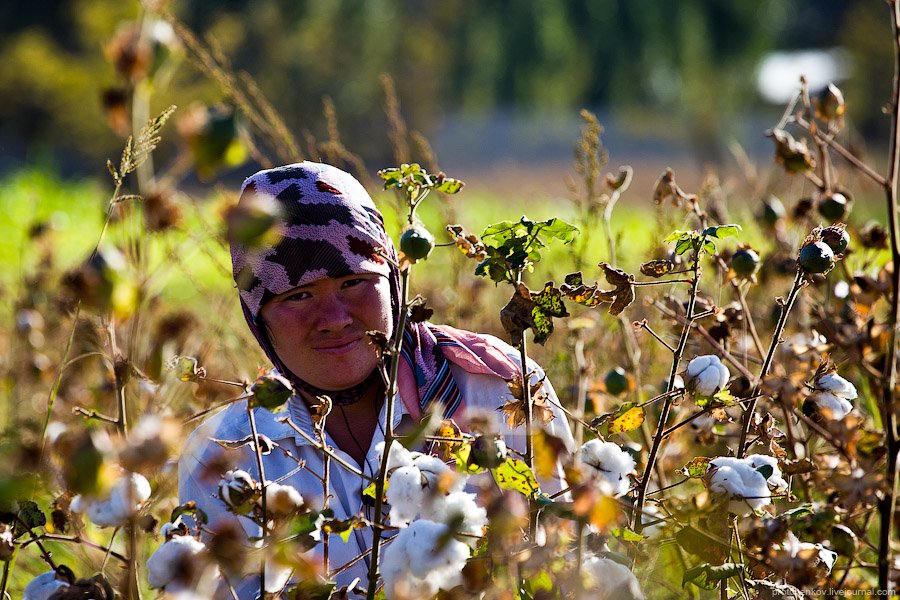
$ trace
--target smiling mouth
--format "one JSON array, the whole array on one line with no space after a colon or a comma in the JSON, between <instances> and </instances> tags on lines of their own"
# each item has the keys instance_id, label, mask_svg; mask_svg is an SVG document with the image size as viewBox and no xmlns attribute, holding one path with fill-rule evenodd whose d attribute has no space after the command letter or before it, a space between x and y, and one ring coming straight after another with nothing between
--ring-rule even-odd
<instances>
[{"instance_id":1,"label":"smiling mouth","mask_svg":"<svg viewBox=\"0 0 900 600\"><path fill-rule=\"evenodd\" d=\"M361 338L356 338L344 342L336 341L339 343L329 342L327 343L329 344L313 348L317 351L328 354L342 354L350 351L356 348L360 342Z\"/></svg>"}]
</instances>

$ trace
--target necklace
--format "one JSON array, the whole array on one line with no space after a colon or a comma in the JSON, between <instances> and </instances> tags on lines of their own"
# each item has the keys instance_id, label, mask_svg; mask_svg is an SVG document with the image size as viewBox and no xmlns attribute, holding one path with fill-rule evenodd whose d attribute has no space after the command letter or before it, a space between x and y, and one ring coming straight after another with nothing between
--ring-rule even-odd
<instances>
[{"instance_id":1,"label":"necklace","mask_svg":"<svg viewBox=\"0 0 900 600\"><path fill-rule=\"evenodd\" d=\"M348 405L353 404L362 398L365 394L372 386L381 381L381 379L378 369L374 369L366 379L352 387L337 391L325 390L312 385L298 378L292 378L293 385L313 397L320 396L328 396L331 400L333 405Z\"/></svg>"}]
</instances>

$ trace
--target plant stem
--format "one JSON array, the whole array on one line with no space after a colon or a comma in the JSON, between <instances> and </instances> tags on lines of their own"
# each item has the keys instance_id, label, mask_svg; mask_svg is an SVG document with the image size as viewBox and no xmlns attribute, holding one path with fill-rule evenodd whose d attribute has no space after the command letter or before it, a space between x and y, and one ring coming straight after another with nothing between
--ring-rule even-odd
<instances>
[{"instance_id":1,"label":"plant stem","mask_svg":"<svg viewBox=\"0 0 900 600\"><path fill-rule=\"evenodd\" d=\"M407 319L410 268L400 271L400 280L401 284L400 297L401 308L396 331L393 336L391 368L385 403L385 421L384 444L378 476L375 483L376 487L374 514L372 549L368 575L367 600L373 600L378 587L378 561L382 535L383 505L384 492L391 448L394 438L393 424L394 402L397 391L397 380L403 337ZM411 211L409 220L411 223L413 215Z\"/></svg>"},{"instance_id":2,"label":"plant stem","mask_svg":"<svg viewBox=\"0 0 900 600\"><path fill-rule=\"evenodd\" d=\"M747 437L752 424L753 417L758 400L757 396L770 367L776 350L781 341L781 337L790 311L800 290L805 284L802 270L798 269L791 289L787 299L782 306L782 310L777 324L765 359L750 395L752 399L749 405L744 412L739 444L737 450L736 458L741 458L745 455Z\"/></svg>"},{"instance_id":3,"label":"plant stem","mask_svg":"<svg viewBox=\"0 0 900 600\"><path fill-rule=\"evenodd\" d=\"M640 514L642 514L648 486L654 469L658 452L663 439L663 435L673 401L673 396L667 396L662 408L652 446L648 458L638 489L638 496L635 504L636 510L632 515L632 529L638 533L642 530L643 526ZM673 391L680 361L686 345L693 323L693 316L696 299L699 287L700 271L700 256L706 237L704 234L700 239L694 250L693 279L686 313L687 317L674 355L666 390L667 394Z\"/></svg>"},{"instance_id":4,"label":"plant stem","mask_svg":"<svg viewBox=\"0 0 900 600\"><path fill-rule=\"evenodd\" d=\"M897 175L900 168L900 93L900 4L895 0L890 3L892 14L892 27L895 56L892 102L891 135L889 158L889 169L884 188L888 212L893 270L891 274L892 289L889 328L889 338L884 364L882 382L882 400L883 420L886 436L887 456L885 494L878 504L880 523L878 553L878 585L881 590L888 591L890 578L892 529L895 510L898 461L898 452L900 452L894 396L897 375L896 354L897 332L900 309L900 226L898 226Z\"/></svg>"},{"instance_id":5,"label":"plant stem","mask_svg":"<svg viewBox=\"0 0 900 600\"><path fill-rule=\"evenodd\" d=\"M260 502L261 510L261 527L262 529L261 540L264 549L266 539L268 522L266 500L266 481L263 462L260 448L256 425L255 416L249 402L247 403L247 413L253 439L253 447L259 474L261 494ZM265 554L260 558L260 598L265 598L266 594L265 589L265 583L266 561Z\"/></svg>"}]
</instances>

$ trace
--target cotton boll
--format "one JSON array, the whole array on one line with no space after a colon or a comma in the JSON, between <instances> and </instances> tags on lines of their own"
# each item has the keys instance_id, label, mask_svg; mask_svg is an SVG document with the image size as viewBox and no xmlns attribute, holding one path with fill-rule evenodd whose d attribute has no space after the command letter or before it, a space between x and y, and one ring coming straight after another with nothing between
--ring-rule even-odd
<instances>
[{"instance_id":1,"label":"cotton boll","mask_svg":"<svg viewBox=\"0 0 900 600\"><path fill-rule=\"evenodd\" d=\"M818 378L814 385L815 389L821 391L828 392L840 398L851 400L858 398L858 394L857 390L853 384L836 373L828 373Z\"/></svg>"},{"instance_id":2,"label":"cotton boll","mask_svg":"<svg viewBox=\"0 0 900 600\"><path fill-rule=\"evenodd\" d=\"M730 457L718 457L710 461L710 468L707 474L708 485L711 492L726 495L730 500L728 510L734 514L745 515L771 503L770 485L781 491L787 489L787 483L781 478L781 474L773 458L760 455L754 455L741 459ZM772 472L768 479L757 468L763 466L772 467Z\"/></svg>"},{"instance_id":3,"label":"cotton boll","mask_svg":"<svg viewBox=\"0 0 900 600\"><path fill-rule=\"evenodd\" d=\"M264 585L266 592L274 594L282 591L287 584L293 572L293 568L289 566L281 564L275 560L269 559L266 561L265 578L265 583Z\"/></svg>"},{"instance_id":4,"label":"cotton boll","mask_svg":"<svg viewBox=\"0 0 900 600\"><path fill-rule=\"evenodd\" d=\"M76 496L70 504L70 510L77 513L83 513L91 522L100 527L121 527L140 510L151 495L151 488L149 482L142 475L135 473L129 473L119 478L111 490L109 496L103 498L91 499L81 496Z\"/></svg>"},{"instance_id":5,"label":"cotton boll","mask_svg":"<svg viewBox=\"0 0 900 600\"><path fill-rule=\"evenodd\" d=\"M253 507L253 499L257 491L257 484L246 471L236 469L227 471L219 481L218 490L218 496L231 510L238 514L248 514Z\"/></svg>"},{"instance_id":6,"label":"cotton boll","mask_svg":"<svg viewBox=\"0 0 900 600\"><path fill-rule=\"evenodd\" d=\"M452 477L452 482L450 491L461 491L465 485L465 481L459 477L455 477L455 473L449 466L436 456L414 453L413 465L419 469L422 475L427 481L427 487L431 490L435 490L439 488L438 484L441 478Z\"/></svg>"},{"instance_id":7,"label":"cotton boll","mask_svg":"<svg viewBox=\"0 0 900 600\"><path fill-rule=\"evenodd\" d=\"M288 485L283 485L269 481L265 489L267 514L271 517L287 516L293 514L301 509L304 504L304 500L298 490L292 486Z\"/></svg>"},{"instance_id":8,"label":"cotton boll","mask_svg":"<svg viewBox=\"0 0 900 600\"><path fill-rule=\"evenodd\" d=\"M730 376L728 368L714 355L703 355L695 358L690 361L684 373L686 388L693 393L700 396L712 396L726 385Z\"/></svg>"},{"instance_id":9,"label":"cotton boll","mask_svg":"<svg viewBox=\"0 0 900 600\"><path fill-rule=\"evenodd\" d=\"M147 568L148 580L151 587L157 589L166 589L170 591L189 587L202 571L204 561L198 560L207 548L203 543L190 536L176 536L161 545L147 561Z\"/></svg>"},{"instance_id":10,"label":"cotton boll","mask_svg":"<svg viewBox=\"0 0 900 600\"><path fill-rule=\"evenodd\" d=\"M461 572L469 555L469 546L454 539L447 539L448 530L446 525L425 520L417 520L401 531L385 549L381 561L381 572L385 585L385 595L390 600L424 600L432 597L440 589L448 590L461 583Z\"/></svg>"},{"instance_id":11,"label":"cotton boll","mask_svg":"<svg viewBox=\"0 0 900 600\"><path fill-rule=\"evenodd\" d=\"M482 536L487 522L487 516L486 509L477 505L474 494L459 491L451 493L446 496L439 497L433 502L429 517L432 520L446 524L452 528L454 532L462 533L472 536ZM464 540L467 544L473 548L477 545L478 541L477 537L471 537Z\"/></svg>"},{"instance_id":12,"label":"cotton boll","mask_svg":"<svg viewBox=\"0 0 900 600\"><path fill-rule=\"evenodd\" d=\"M587 556L582 563L582 574L586 590L590 591L590 596L596 600L642 600L644 597L637 580L633 573L626 566L607 558L592 556Z\"/></svg>"},{"instance_id":13,"label":"cotton boll","mask_svg":"<svg viewBox=\"0 0 900 600\"><path fill-rule=\"evenodd\" d=\"M405 525L417 517L424 502L426 494L425 489L426 482L420 470L414 466L404 466L394 471L390 478L386 494L387 502L391 506L390 517L391 523L395 525Z\"/></svg>"},{"instance_id":14,"label":"cotton boll","mask_svg":"<svg viewBox=\"0 0 900 600\"><path fill-rule=\"evenodd\" d=\"M413 458L412 453L396 441L392 441L392 445L389 454L387 467L389 471L400 467L413 466ZM380 442L376 447L377 465L380 467L383 458L384 446L384 442Z\"/></svg>"},{"instance_id":15,"label":"cotton boll","mask_svg":"<svg viewBox=\"0 0 900 600\"><path fill-rule=\"evenodd\" d=\"M749 460L755 470L759 471L760 467L766 466L772 468L772 473L766 478L766 482L770 489L774 490L780 493L786 492L788 488L787 482L782 478L782 474L778 465L778 460L771 456L756 454L746 456L745 460Z\"/></svg>"},{"instance_id":16,"label":"cotton boll","mask_svg":"<svg viewBox=\"0 0 900 600\"><path fill-rule=\"evenodd\" d=\"M839 420L843 418L852 411L853 405L849 400L837 396L828 392L817 392L810 396L809 401L812 402L818 414L830 420Z\"/></svg>"},{"instance_id":17,"label":"cotton boll","mask_svg":"<svg viewBox=\"0 0 900 600\"><path fill-rule=\"evenodd\" d=\"M613 442L605 442L595 439L589 441L582 446L579 452L580 459L582 463L591 467L598 472L601 477L611 485L616 496L622 496L630 490L630 482L628 475L635 472L635 462L632 456L623 450Z\"/></svg>"},{"instance_id":18,"label":"cotton boll","mask_svg":"<svg viewBox=\"0 0 900 600\"><path fill-rule=\"evenodd\" d=\"M56 571L49 571L37 576L28 583L24 591L23 600L48 600L56 591L67 589L70 584L63 579L58 578Z\"/></svg>"},{"instance_id":19,"label":"cotton boll","mask_svg":"<svg viewBox=\"0 0 900 600\"><path fill-rule=\"evenodd\" d=\"M110 493L109 501L114 512L121 516L123 521L137 513L138 511L149 498L151 494L151 487L147 479L138 473L129 473L117 481Z\"/></svg>"}]
</instances>

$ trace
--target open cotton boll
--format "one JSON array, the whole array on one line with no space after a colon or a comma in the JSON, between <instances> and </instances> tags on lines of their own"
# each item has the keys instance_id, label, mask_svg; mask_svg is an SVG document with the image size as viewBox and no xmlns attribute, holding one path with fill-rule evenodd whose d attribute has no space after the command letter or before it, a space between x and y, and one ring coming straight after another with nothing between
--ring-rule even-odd
<instances>
[{"instance_id":1,"label":"open cotton boll","mask_svg":"<svg viewBox=\"0 0 900 600\"><path fill-rule=\"evenodd\" d=\"M58 591L66 589L70 586L67 581L58 578L56 571L48 571L37 576L28 583L24 591L23 600L47 600Z\"/></svg>"},{"instance_id":2,"label":"open cotton boll","mask_svg":"<svg viewBox=\"0 0 900 600\"><path fill-rule=\"evenodd\" d=\"M774 458L761 455L752 455L742 459L731 457L718 457L710 461L710 468L707 474L708 485L711 492L726 495L730 500L728 510L734 514L745 515L771 503L770 485L781 492L787 490L787 484L781 477L781 473ZM759 470L760 467L772 467L772 472L768 478Z\"/></svg>"},{"instance_id":3,"label":"open cotton boll","mask_svg":"<svg viewBox=\"0 0 900 600\"><path fill-rule=\"evenodd\" d=\"M392 443L388 459L387 471L400 467L409 466L413 465L413 454L397 441L392 441ZM384 446L384 442L379 442L376 446L376 451L377 463L380 467L383 458Z\"/></svg>"},{"instance_id":4,"label":"open cotton boll","mask_svg":"<svg viewBox=\"0 0 900 600\"><path fill-rule=\"evenodd\" d=\"M690 360L684 373L684 377L687 390L697 395L704 396L712 396L726 385L731 374L728 369L716 355L702 355Z\"/></svg>"},{"instance_id":5,"label":"open cotton boll","mask_svg":"<svg viewBox=\"0 0 900 600\"><path fill-rule=\"evenodd\" d=\"M399 532L383 552L380 566L386 597L390 600L426 600L435 595L439 589L450 590L461 582L461 572L469 556L469 547L455 539L446 539L448 530L446 525L426 520L417 520Z\"/></svg>"},{"instance_id":6,"label":"open cotton boll","mask_svg":"<svg viewBox=\"0 0 900 600\"><path fill-rule=\"evenodd\" d=\"M287 584L293 572L293 568L287 565L284 565L270 558L266 560L265 579L264 585L266 592L274 594L282 591Z\"/></svg>"},{"instance_id":7,"label":"open cotton boll","mask_svg":"<svg viewBox=\"0 0 900 600\"><path fill-rule=\"evenodd\" d=\"M591 467L605 480L611 485L616 496L622 496L630 490L630 482L628 475L635 472L635 462L632 456L623 450L616 444L612 442L602 442L597 439L593 439L584 444L579 451L579 456L582 463Z\"/></svg>"},{"instance_id":8,"label":"open cotton boll","mask_svg":"<svg viewBox=\"0 0 900 600\"><path fill-rule=\"evenodd\" d=\"M452 527L455 532L461 533L473 536L482 536L487 522L487 516L486 509L477 505L475 501L475 494L460 491L451 493L445 496L440 496L433 501L428 519L446 524ZM473 549L478 543L477 537L471 537L464 540Z\"/></svg>"},{"instance_id":9,"label":"open cotton boll","mask_svg":"<svg viewBox=\"0 0 900 600\"><path fill-rule=\"evenodd\" d=\"M766 482L770 490L776 491L780 493L786 492L788 488L788 484L783 478L778 463L777 459L771 456L756 454L746 456L745 460L748 460L757 471L760 471L760 467L766 466L772 469L771 474L766 478Z\"/></svg>"},{"instance_id":10,"label":"open cotton boll","mask_svg":"<svg viewBox=\"0 0 900 600\"><path fill-rule=\"evenodd\" d=\"M829 373L822 376L817 379L814 386L815 390L828 392L840 398L851 400L858 398L858 394L857 390L853 384L836 373Z\"/></svg>"},{"instance_id":11,"label":"open cotton boll","mask_svg":"<svg viewBox=\"0 0 900 600\"><path fill-rule=\"evenodd\" d=\"M853 405L848 399L841 397L829 392L822 391L817 392L810 396L809 400L813 403L818 413L827 419L836 420L842 419L853 410Z\"/></svg>"},{"instance_id":12,"label":"open cotton boll","mask_svg":"<svg viewBox=\"0 0 900 600\"><path fill-rule=\"evenodd\" d=\"M163 589L169 592L191 587L205 568L206 561L200 560L200 556L206 551L206 545L191 536L174 536L159 547L147 561L147 573L150 586L156 589Z\"/></svg>"},{"instance_id":13,"label":"open cotton boll","mask_svg":"<svg viewBox=\"0 0 900 600\"><path fill-rule=\"evenodd\" d=\"M100 527L121 527L140 510L151 495L151 488L147 479L138 473L127 473L118 479L107 497L92 499L82 496L76 496L70 505L70 510L77 513L83 513L91 522Z\"/></svg>"},{"instance_id":14,"label":"open cotton boll","mask_svg":"<svg viewBox=\"0 0 900 600\"><path fill-rule=\"evenodd\" d=\"M585 589L590 592L590 597L597 600L642 600L644 597L637 580L633 573L624 565L607 558L590 555L582 561L582 573Z\"/></svg>"},{"instance_id":15,"label":"open cotton boll","mask_svg":"<svg viewBox=\"0 0 900 600\"><path fill-rule=\"evenodd\" d=\"M792 571L800 572L811 567L818 570L821 575L828 573L832 570L838 554L817 543L802 542L790 531L782 543L774 546L771 558L773 566L784 572Z\"/></svg>"},{"instance_id":16,"label":"open cotton boll","mask_svg":"<svg viewBox=\"0 0 900 600\"><path fill-rule=\"evenodd\" d=\"M415 467L419 469L422 475L427 481L428 488L432 490L438 489L439 480L443 477L452 477L452 482L449 491L461 491L465 485L464 479L460 477L455 477L455 472L445 463L439 458L435 456L417 453L413 453L413 463Z\"/></svg>"},{"instance_id":17,"label":"open cotton boll","mask_svg":"<svg viewBox=\"0 0 900 600\"><path fill-rule=\"evenodd\" d=\"M280 484L272 482L268 482L265 489L266 503L266 508L268 515L273 517L286 516L293 514L302 508L304 504L304 500L298 490L292 486Z\"/></svg>"},{"instance_id":18,"label":"open cotton boll","mask_svg":"<svg viewBox=\"0 0 900 600\"><path fill-rule=\"evenodd\" d=\"M386 495L387 502L391 507L390 520L393 525L400 526L407 524L416 518L426 499L426 488L427 482L418 468L414 466L405 466L397 469L391 474Z\"/></svg>"}]
</instances>

